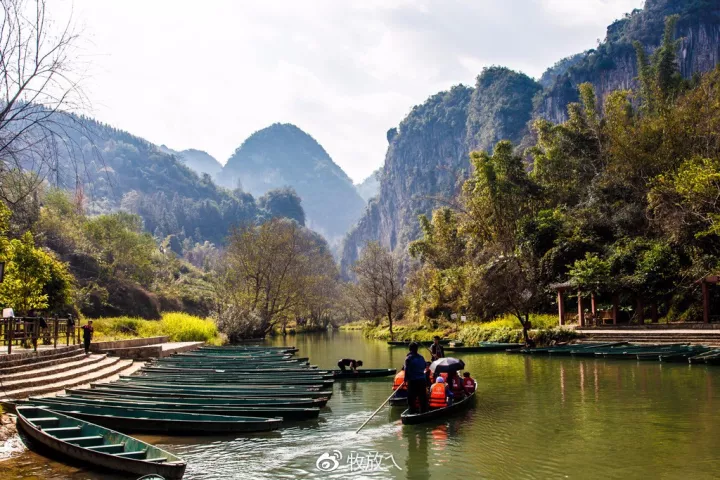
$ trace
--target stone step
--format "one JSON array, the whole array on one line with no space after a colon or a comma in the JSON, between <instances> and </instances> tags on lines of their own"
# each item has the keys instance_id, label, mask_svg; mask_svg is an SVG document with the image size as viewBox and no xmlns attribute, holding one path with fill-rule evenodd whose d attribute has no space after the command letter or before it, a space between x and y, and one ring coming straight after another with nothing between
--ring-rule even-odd
<instances>
[{"instance_id":1,"label":"stone step","mask_svg":"<svg viewBox=\"0 0 720 480\"><path fill-rule=\"evenodd\" d=\"M53 383L60 382L73 377L82 375L105 368L114 364L119 360L117 357L95 356L91 356L89 363L77 367L69 370L52 373L40 374L27 378L6 381L4 377L0 377L2 383L2 387L7 390L12 389L18 389Z\"/></svg>"},{"instance_id":2,"label":"stone step","mask_svg":"<svg viewBox=\"0 0 720 480\"><path fill-rule=\"evenodd\" d=\"M101 381L113 377L117 378L120 373L124 374L129 371L132 371L132 360L126 360L115 358L108 358L103 361L112 363L104 364L104 368L87 372L80 369L73 371L74 375L63 380L47 381L43 384L36 386L11 390L0 391L0 395L7 399L16 399L49 394L55 392L59 392L63 390Z\"/></svg>"},{"instance_id":3,"label":"stone step","mask_svg":"<svg viewBox=\"0 0 720 480\"><path fill-rule=\"evenodd\" d=\"M56 349L49 348L45 349L39 349L38 352L30 352L14 353L10 355L0 355L0 370L4 371L21 366L32 365L38 362L54 360L70 357L76 355L84 349L82 345L61 346Z\"/></svg>"},{"instance_id":4,"label":"stone step","mask_svg":"<svg viewBox=\"0 0 720 480\"><path fill-rule=\"evenodd\" d=\"M40 369L64 363L73 362L87 357L83 350L80 350L72 355L62 356L47 360L38 361L34 363L30 363L13 367L0 368L0 374L6 374L10 375L22 372L31 372L37 369ZM48 357L39 357L43 359Z\"/></svg>"},{"instance_id":5,"label":"stone step","mask_svg":"<svg viewBox=\"0 0 720 480\"><path fill-rule=\"evenodd\" d=\"M40 362L34 365L36 368L32 370L18 372L6 375L4 371L0 371L0 378L5 386L10 382L31 378L52 375L76 369L99 362L106 358L107 354L95 355L85 355L84 353L74 357L67 357L68 361L60 362L47 366L42 366Z\"/></svg>"}]
</instances>

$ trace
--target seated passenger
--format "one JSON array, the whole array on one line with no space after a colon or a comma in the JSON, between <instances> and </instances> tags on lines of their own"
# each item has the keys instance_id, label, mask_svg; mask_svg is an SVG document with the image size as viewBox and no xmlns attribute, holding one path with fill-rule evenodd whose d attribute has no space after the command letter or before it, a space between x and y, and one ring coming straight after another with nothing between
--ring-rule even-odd
<instances>
[{"instance_id":1,"label":"seated passenger","mask_svg":"<svg viewBox=\"0 0 720 480\"><path fill-rule=\"evenodd\" d=\"M407 397L407 385L405 382L405 372L404 367L395 375L392 389L396 391L395 397L398 398Z\"/></svg>"},{"instance_id":2,"label":"seated passenger","mask_svg":"<svg viewBox=\"0 0 720 480\"><path fill-rule=\"evenodd\" d=\"M476 387L475 382L475 380L471 377L469 372L464 372L463 385L466 394L469 395L474 392Z\"/></svg>"},{"instance_id":3,"label":"seated passenger","mask_svg":"<svg viewBox=\"0 0 720 480\"><path fill-rule=\"evenodd\" d=\"M342 372L346 371L346 367L350 367L353 372L357 373L357 368L363 365L362 360L348 359L341 359L337 364L339 368Z\"/></svg>"},{"instance_id":4,"label":"seated passenger","mask_svg":"<svg viewBox=\"0 0 720 480\"><path fill-rule=\"evenodd\" d=\"M429 405L431 409L443 408L448 406L450 404L449 399L453 399L453 394L450 390L445 382L443 377L439 376L431 388L430 395Z\"/></svg>"}]
</instances>

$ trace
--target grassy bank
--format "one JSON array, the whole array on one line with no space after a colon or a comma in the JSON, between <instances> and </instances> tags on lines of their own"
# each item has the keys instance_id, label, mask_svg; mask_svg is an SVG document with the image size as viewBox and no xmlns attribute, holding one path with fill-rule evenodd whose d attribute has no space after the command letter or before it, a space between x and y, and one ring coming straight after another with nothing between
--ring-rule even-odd
<instances>
[{"instance_id":1,"label":"grassy bank","mask_svg":"<svg viewBox=\"0 0 720 480\"><path fill-rule=\"evenodd\" d=\"M496 342L523 342L522 329L516 317L506 316L489 322L471 322L458 325L447 322L440 322L434 327L428 324L399 324L393 326L394 340L411 340L429 342L435 335L464 342L467 345L474 345L481 341ZM537 314L530 317L532 328L528 335L539 345L547 345L553 341L560 342L572 340L578 336L574 330L557 327L557 316L551 315ZM364 324L363 335L367 338L382 340L390 340L390 333L387 325L374 326L370 324Z\"/></svg>"},{"instance_id":2,"label":"grassy bank","mask_svg":"<svg viewBox=\"0 0 720 480\"><path fill-rule=\"evenodd\" d=\"M141 337L168 336L170 341L201 341L216 345L224 343L223 338L212 319L206 319L183 313L163 313L161 320L147 320L129 317L102 318L93 320L95 334L94 341L107 341Z\"/></svg>"}]
</instances>

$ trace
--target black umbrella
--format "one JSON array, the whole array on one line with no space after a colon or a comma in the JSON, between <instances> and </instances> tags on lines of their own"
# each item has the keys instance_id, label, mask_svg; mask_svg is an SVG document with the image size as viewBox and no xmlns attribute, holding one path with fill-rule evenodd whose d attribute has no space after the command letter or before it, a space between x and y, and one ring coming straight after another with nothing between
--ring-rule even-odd
<instances>
[{"instance_id":1,"label":"black umbrella","mask_svg":"<svg viewBox=\"0 0 720 480\"><path fill-rule=\"evenodd\" d=\"M456 372L460 370L464 369L465 365L462 360L450 357L447 357L436 360L430 366L431 371L436 375L442 373Z\"/></svg>"}]
</instances>

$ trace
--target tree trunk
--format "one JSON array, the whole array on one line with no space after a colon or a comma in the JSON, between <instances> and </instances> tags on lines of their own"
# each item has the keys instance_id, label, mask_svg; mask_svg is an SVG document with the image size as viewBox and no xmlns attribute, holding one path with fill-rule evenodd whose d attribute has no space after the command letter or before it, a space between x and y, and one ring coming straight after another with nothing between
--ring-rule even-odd
<instances>
[{"instance_id":1,"label":"tree trunk","mask_svg":"<svg viewBox=\"0 0 720 480\"><path fill-rule=\"evenodd\" d=\"M388 310L389 334L390 332L391 341L395 340L394 339L394 336L392 328L392 312Z\"/></svg>"},{"instance_id":2,"label":"tree trunk","mask_svg":"<svg viewBox=\"0 0 720 480\"><path fill-rule=\"evenodd\" d=\"M529 318L529 314L526 314L524 320L521 319L521 321L523 329L523 336L524 342L526 347L531 347L531 341L529 337L528 331L530 326Z\"/></svg>"}]
</instances>

